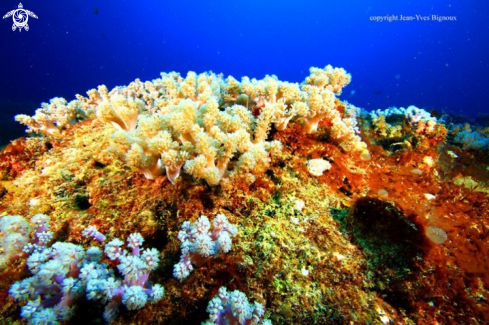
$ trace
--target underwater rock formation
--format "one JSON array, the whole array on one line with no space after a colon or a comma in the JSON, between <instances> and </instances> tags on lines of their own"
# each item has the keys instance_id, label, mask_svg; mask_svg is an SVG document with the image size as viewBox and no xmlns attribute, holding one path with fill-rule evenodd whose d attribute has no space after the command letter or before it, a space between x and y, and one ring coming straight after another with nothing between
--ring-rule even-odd
<instances>
[{"instance_id":1,"label":"underwater rock formation","mask_svg":"<svg viewBox=\"0 0 489 325\"><path fill-rule=\"evenodd\" d=\"M209 318L214 323L227 320L281 324L411 324L488 323L489 180L488 130L483 127L451 123L449 117L436 117L414 106L368 112L338 99L351 77L345 70L328 66L323 69L314 68L302 84L290 83L271 75L259 80L244 77L240 80L211 73L164 73L155 81L139 81L109 90L103 85L70 102L58 97L41 106L32 117L20 114L17 118L33 136L15 140L0 152L0 241L4 268L0 270L0 314L8 322L17 322L22 311L33 307L16 301L15 284L29 279L34 243L46 251L63 243L84 252L108 238L130 238L126 254L121 241L111 241L105 255L99 254L96 261L112 272L113 295L104 293L97 280L77 291L76 304L80 307L69 311L73 323L110 321L124 325L147 320L159 324L198 324ZM36 235L33 226L10 218L23 215L27 219L40 214L50 216L40 234L49 230L50 235ZM173 273L185 262L193 271ZM150 250L138 251L143 236ZM41 298L55 298L51 291ZM226 298L235 296L236 304Z\"/></svg>"}]
</instances>

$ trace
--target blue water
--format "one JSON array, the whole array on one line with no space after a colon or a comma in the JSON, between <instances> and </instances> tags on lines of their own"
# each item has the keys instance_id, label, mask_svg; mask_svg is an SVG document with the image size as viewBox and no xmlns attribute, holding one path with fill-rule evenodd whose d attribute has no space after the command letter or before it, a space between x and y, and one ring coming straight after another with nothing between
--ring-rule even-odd
<instances>
[{"instance_id":1,"label":"blue water","mask_svg":"<svg viewBox=\"0 0 489 325\"><path fill-rule=\"evenodd\" d=\"M489 2L482 0L451 1L447 0L415 0L392 3L385 1L285 1L184 1L92 1L22 1L24 8L35 13L39 19L28 17L29 31L12 31L12 17L0 21L0 144L21 135L24 128L13 123L13 115L20 113L32 114L39 104L57 96L74 99L74 95L103 84L108 86L125 85L137 78L149 80L159 77L160 71L176 71L185 75L188 70L201 72L210 70L227 75L262 78L267 74L274 74L283 80L302 82L311 66L323 67L328 64L344 68L354 76L340 98L369 110L394 106L415 105L429 110L474 116L489 114ZM0 5L1 16L17 8L20 1L3 0ZM375 22L373 16L397 15L398 21ZM401 16L427 16L430 20L400 21ZM432 21L432 15L455 17L455 21Z\"/></svg>"}]
</instances>

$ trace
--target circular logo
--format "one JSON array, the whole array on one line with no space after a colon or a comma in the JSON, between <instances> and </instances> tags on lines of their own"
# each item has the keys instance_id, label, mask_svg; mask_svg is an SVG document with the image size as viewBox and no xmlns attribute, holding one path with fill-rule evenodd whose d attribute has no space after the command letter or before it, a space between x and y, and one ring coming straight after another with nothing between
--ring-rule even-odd
<instances>
[{"instance_id":1,"label":"circular logo","mask_svg":"<svg viewBox=\"0 0 489 325\"><path fill-rule=\"evenodd\" d=\"M21 9L17 9L13 15L13 20L15 25L19 28L23 28L27 23L28 19L28 15L25 10Z\"/></svg>"}]
</instances>

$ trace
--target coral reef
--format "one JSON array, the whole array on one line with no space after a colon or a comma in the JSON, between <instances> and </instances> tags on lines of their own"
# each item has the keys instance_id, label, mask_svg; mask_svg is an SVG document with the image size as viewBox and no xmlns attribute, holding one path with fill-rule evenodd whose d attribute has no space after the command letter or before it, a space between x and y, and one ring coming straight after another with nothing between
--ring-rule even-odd
<instances>
[{"instance_id":1,"label":"coral reef","mask_svg":"<svg viewBox=\"0 0 489 325\"><path fill-rule=\"evenodd\" d=\"M351 77L345 70L328 66L312 69L302 84L290 83L269 75L262 79L224 77L213 73L164 73L154 81L139 81L110 90L103 85L70 102L58 97L43 105L33 117L22 115L17 118L34 136L15 140L0 152L0 237L2 265L0 272L0 318L11 324L22 318L33 323L132 323L179 324L215 323L250 324L483 324L489 322L489 241L489 159L486 142L489 133L483 127L453 124L447 116L436 116L415 106L366 112L338 98ZM149 248L142 249L143 239Z\"/></svg>"}]
</instances>

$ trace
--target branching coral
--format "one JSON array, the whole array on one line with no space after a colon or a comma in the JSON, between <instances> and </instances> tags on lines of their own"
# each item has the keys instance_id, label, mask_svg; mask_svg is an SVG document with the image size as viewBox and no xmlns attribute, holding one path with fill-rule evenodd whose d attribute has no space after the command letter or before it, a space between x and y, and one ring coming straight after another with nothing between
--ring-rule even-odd
<instances>
[{"instance_id":1,"label":"branching coral","mask_svg":"<svg viewBox=\"0 0 489 325\"><path fill-rule=\"evenodd\" d=\"M63 99L54 99L51 110L63 112L60 116L43 114L33 117L19 116L18 120L29 125L31 131L49 134L65 127L66 123L74 118L73 108L77 108L91 116L95 115L101 120L112 125L118 129L113 136L112 152L129 165L141 171L149 179L154 179L164 173L171 182L175 183L182 170L195 178L204 180L211 186L238 178L251 182L255 181L255 176L265 171L272 156L281 151L281 142L269 140L269 134L272 129L283 132L291 120L303 121L304 129L308 134L316 132L321 121L325 120L330 127L330 139L347 151L364 152L367 148L359 137L354 115L348 115L343 108L339 109L336 97L352 78L344 70L327 65L324 69L311 68L311 74L301 85L281 81L275 76L267 76L261 80L245 78L240 82L231 77L224 79L219 74L189 72L185 79L177 73L161 74L161 78L143 83L138 79L126 87L117 87L110 91L104 86L88 91L88 98L81 96L67 106L59 104Z\"/></svg>"},{"instance_id":2,"label":"branching coral","mask_svg":"<svg viewBox=\"0 0 489 325\"><path fill-rule=\"evenodd\" d=\"M319 88L328 90L333 92L338 95L340 95L344 87L350 83L351 79L351 75L346 72L343 68L334 68L330 65L327 65L324 69L314 68L316 67L311 68L310 71L311 75L306 78L306 84L311 85L317 86Z\"/></svg>"},{"instance_id":3,"label":"branching coral","mask_svg":"<svg viewBox=\"0 0 489 325\"><path fill-rule=\"evenodd\" d=\"M320 120L327 119L332 125L331 138L347 150L363 152L366 147L357 134L355 117L344 115L336 108L335 91L338 95L351 78L343 69L335 69L328 65L325 69L311 68L312 75L301 85L279 81L276 76L268 76L261 80L243 78L242 83L230 77L225 80L211 73L196 74L191 71L185 79L174 73L162 74L162 78L144 84L136 82L126 87L141 98L154 97L149 102L145 99L147 112L140 111L137 127L132 131L115 133L113 151L130 165L142 171L148 179L154 179L165 171L168 179L174 184L182 169L195 178L204 180L210 185L216 185L224 179L240 177L253 181L254 175L266 169L271 156L281 150L281 144L276 141L268 141L268 134L271 129L284 130L293 118L303 118L306 132L312 133L316 131Z\"/></svg>"},{"instance_id":4,"label":"branching coral","mask_svg":"<svg viewBox=\"0 0 489 325\"><path fill-rule=\"evenodd\" d=\"M13 284L10 288L9 293L15 300L28 302L21 310L22 318L29 320L31 324L56 324L67 321L72 317L76 302L82 298L85 293L87 298L93 300L102 300L106 305L104 316L107 322L111 322L115 317L119 307L122 303L130 310L140 309L145 306L147 302L156 303L163 297L164 291L163 287L157 284L153 285L148 283L149 274L158 266L159 258L159 252L155 249L140 250L144 239L140 234L134 233L129 236L127 245L131 250L131 254L121 248L123 242L118 239L114 239L105 246L106 255L112 260L118 262L117 268L123 276L122 280L115 277L112 270L105 263L101 263L102 257L102 250L97 247L91 247L86 250L81 246L64 242L57 242L50 247L38 246L27 259L28 267L33 276ZM17 215L12 218L2 218L2 229L23 233L29 230L27 222ZM46 234L47 225L47 215L37 215L30 219L37 234ZM106 238L94 227L90 226L84 231L84 235L92 237L98 241L102 241Z\"/></svg>"},{"instance_id":5,"label":"branching coral","mask_svg":"<svg viewBox=\"0 0 489 325\"><path fill-rule=\"evenodd\" d=\"M141 100L129 98L119 95L112 95L110 99L102 102L98 107L97 116L106 122L108 122L120 129L127 131L134 130L136 127L138 114L144 109L144 104Z\"/></svg>"},{"instance_id":6,"label":"branching coral","mask_svg":"<svg viewBox=\"0 0 489 325\"><path fill-rule=\"evenodd\" d=\"M130 253L122 247L124 243L118 238L114 239L105 245L105 253L109 259L118 263L117 268L124 279L119 279L113 275L112 270L109 270L104 263L100 264L101 252L96 254L99 256L84 264L80 271L80 279L86 283L86 294L88 299L95 300L100 300L106 304L104 313L104 317L107 322L111 322L117 314L119 305L123 304L130 310L135 310L143 308L147 302L155 303L162 299L164 292L164 288L158 284L153 285L148 282L150 273L155 270L159 262L159 252L155 249L141 249L144 238L138 233L132 233L127 240L127 246L131 251ZM89 235L99 241L101 233L95 233L92 227Z\"/></svg>"},{"instance_id":7,"label":"branching coral","mask_svg":"<svg viewBox=\"0 0 489 325\"><path fill-rule=\"evenodd\" d=\"M226 287L220 287L218 294L209 303L207 309L210 316L208 320L202 324L207 325L215 324L222 325L228 324L247 325L259 324L268 325L272 325L271 321L267 319L263 319L265 312L263 304L256 302L254 304L250 304L246 295L238 290L233 291L228 293Z\"/></svg>"},{"instance_id":8,"label":"branching coral","mask_svg":"<svg viewBox=\"0 0 489 325\"><path fill-rule=\"evenodd\" d=\"M27 132L31 132L40 133L49 136L58 136L65 130L69 128L78 121L85 119L91 116L93 112L90 110L86 110L80 105L78 100L75 100L68 103L64 98L57 98L50 99L50 103L42 103L41 108L37 109L33 117L21 114L15 116L15 120L27 126L28 126Z\"/></svg>"},{"instance_id":9,"label":"branching coral","mask_svg":"<svg viewBox=\"0 0 489 325\"><path fill-rule=\"evenodd\" d=\"M213 257L221 253L227 253L230 251L232 244L231 238L237 235L237 226L231 225L224 214L218 214L214 219L212 225L212 232L210 222L206 216L201 216L196 223L191 223L187 221L182 224L182 230L179 232L178 237L182 244L181 246L182 254L180 258L180 262L175 265L173 274L175 278L180 280L186 278L193 269L193 265L199 265Z\"/></svg>"}]
</instances>

